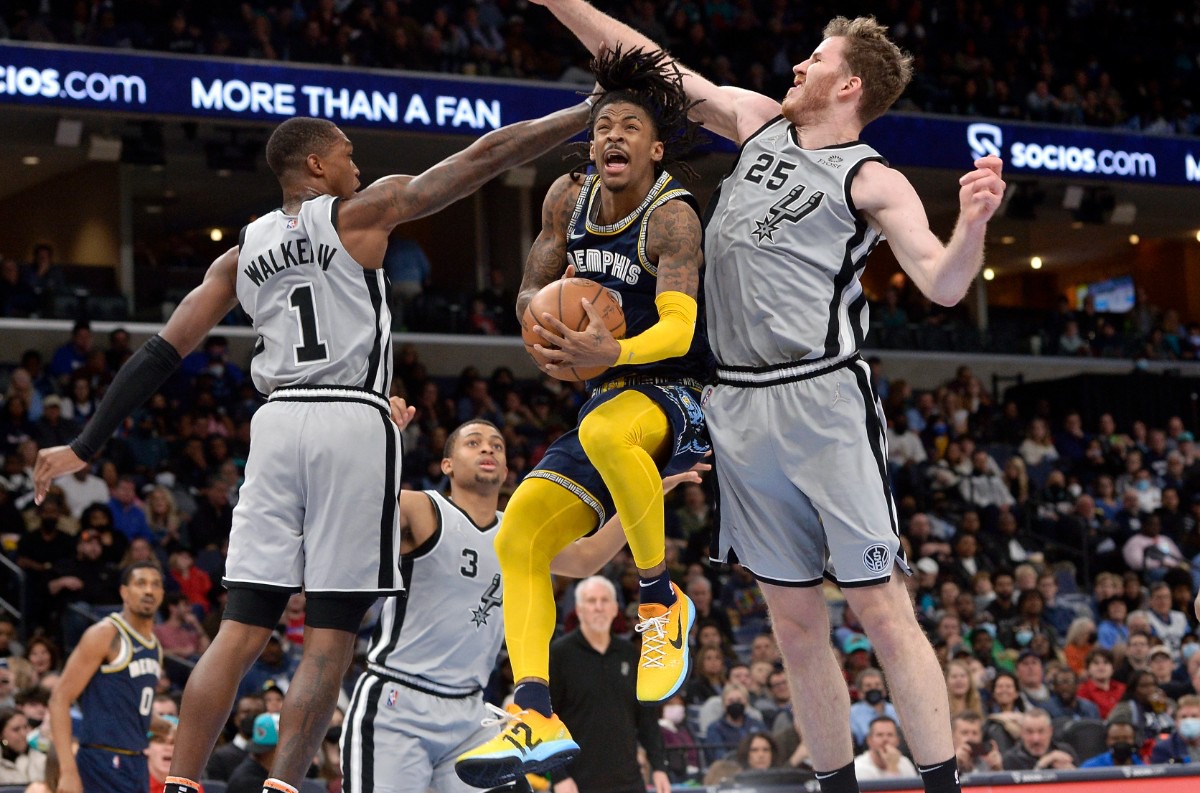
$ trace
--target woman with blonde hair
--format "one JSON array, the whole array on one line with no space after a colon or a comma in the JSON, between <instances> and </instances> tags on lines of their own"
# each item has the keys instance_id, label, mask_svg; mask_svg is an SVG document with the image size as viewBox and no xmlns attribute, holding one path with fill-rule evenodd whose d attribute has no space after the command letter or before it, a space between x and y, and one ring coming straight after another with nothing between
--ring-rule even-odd
<instances>
[{"instance_id":1,"label":"woman with blonde hair","mask_svg":"<svg viewBox=\"0 0 1200 793\"><path fill-rule=\"evenodd\" d=\"M1084 676L1086 669L1086 660L1088 653L1096 646L1097 636L1097 625L1090 617L1079 617L1072 621L1066 633L1063 650L1066 663L1079 677Z\"/></svg>"},{"instance_id":2,"label":"woman with blonde hair","mask_svg":"<svg viewBox=\"0 0 1200 793\"><path fill-rule=\"evenodd\" d=\"M1027 506L1030 494L1030 482L1025 460L1020 455L1013 455L1006 461L1003 472L1003 478L1018 507L1023 508Z\"/></svg>"},{"instance_id":3,"label":"woman with blonde hair","mask_svg":"<svg viewBox=\"0 0 1200 793\"><path fill-rule=\"evenodd\" d=\"M165 549L180 544L183 520L173 495L167 488L159 485L154 487L145 499L147 522L159 545Z\"/></svg>"},{"instance_id":4,"label":"woman with blonde hair","mask_svg":"<svg viewBox=\"0 0 1200 793\"><path fill-rule=\"evenodd\" d=\"M948 662L945 675L945 679L949 703L950 719L967 711L982 713L984 709L982 697L974 682L971 667L967 662L961 659L955 659Z\"/></svg>"}]
</instances>

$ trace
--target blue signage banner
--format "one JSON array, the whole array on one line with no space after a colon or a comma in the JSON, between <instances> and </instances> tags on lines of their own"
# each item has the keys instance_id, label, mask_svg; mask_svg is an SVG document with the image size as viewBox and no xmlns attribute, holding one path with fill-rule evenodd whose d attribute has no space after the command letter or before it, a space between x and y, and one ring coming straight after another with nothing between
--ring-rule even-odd
<instances>
[{"instance_id":1,"label":"blue signage banner","mask_svg":"<svg viewBox=\"0 0 1200 793\"><path fill-rule=\"evenodd\" d=\"M341 125L409 131L475 135L516 121L538 117L578 101L578 90L554 84L389 71L294 65L23 44L0 43L0 103L126 113L163 117L222 119L274 123L295 115L325 117ZM863 134L895 165L967 170L975 157L996 153L1005 161L1005 173L1171 185L1200 184L1200 139L1148 136L1087 129L912 114L890 114L870 124ZM714 148L733 150L720 139Z\"/></svg>"}]
</instances>

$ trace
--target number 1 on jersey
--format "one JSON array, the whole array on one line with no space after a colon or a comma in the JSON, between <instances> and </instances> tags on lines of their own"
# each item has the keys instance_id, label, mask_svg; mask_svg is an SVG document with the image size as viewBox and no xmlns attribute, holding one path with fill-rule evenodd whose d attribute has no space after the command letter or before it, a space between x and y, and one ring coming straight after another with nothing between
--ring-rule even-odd
<instances>
[{"instance_id":1,"label":"number 1 on jersey","mask_svg":"<svg viewBox=\"0 0 1200 793\"><path fill-rule=\"evenodd\" d=\"M289 309L296 312L302 344L294 345L294 357L296 365L309 364L328 360L328 352L326 343L320 338L319 325L314 303L312 284L306 283L294 287L289 294Z\"/></svg>"}]
</instances>

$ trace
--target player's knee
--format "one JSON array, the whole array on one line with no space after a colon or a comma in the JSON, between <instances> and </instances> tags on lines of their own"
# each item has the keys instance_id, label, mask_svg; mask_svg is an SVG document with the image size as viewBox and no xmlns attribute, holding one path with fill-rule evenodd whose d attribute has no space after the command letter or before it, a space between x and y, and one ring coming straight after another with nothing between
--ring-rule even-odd
<instances>
[{"instance_id":1,"label":"player's knee","mask_svg":"<svg viewBox=\"0 0 1200 793\"><path fill-rule=\"evenodd\" d=\"M605 460L612 451L622 445L626 438L628 427L621 427L619 423L602 411L598 410L589 414L580 422L578 436L584 451L593 462Z\"/></svg>"}]
</instances>

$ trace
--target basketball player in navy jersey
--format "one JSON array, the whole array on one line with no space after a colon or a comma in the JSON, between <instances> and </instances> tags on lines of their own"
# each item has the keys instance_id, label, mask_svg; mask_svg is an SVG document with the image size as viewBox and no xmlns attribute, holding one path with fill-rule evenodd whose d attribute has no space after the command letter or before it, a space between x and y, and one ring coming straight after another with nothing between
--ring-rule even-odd
<instances>
[{"instance_id":1,"label":"basketball player in navy jersey","mask_svg":"<svg viewBox=\"0 0 1200 793\"><path fill-rule=\"evenodd\" d=\"M150 782L145 752L152 713L152 707L162 662L162 650L153 633L154 617L163 599L163 576L155 562L137 562L122 571L120 590L123 609L89 627L68 659L59 682L51 696L48 709L51 737L57 752L60 770L58 793L146 793ZM78 736L73 736L70 707L77 699L83 715ZM80 741L77 755L71 752L73 737Z\"/></svg>"},{"instance_id":2,"label":"basketball player in navy jersey","mask_svg":"<svg viewBox=\"0 0 1200 793\"><path fill-rule=\"evenodd\" d=\"M824 793L852 793L857 790L848 724L849 696L828 639L829 621L821 584L826 576L839 583L876 649L927 792L953 793L959 790L946 695L935 654L916 621L901 577L910 572L901 551L887 471L883 413L858 350L867 330L867 305L859 278L870 250L885 236L902 268L924 294L943 306L960 301L981 268L987 222L999 205L1005 189L999 157L982 157L959 182L960 215L952 236L945 246L931 231L921 200L906 178L859 138L863 127L886 112L912 77L911 62L874 19L837 17L811 56L793 67L794 84L782 101L733 86L718 86L684 68L683 85L696 106L692 118L741 146L736 163L710 202L705 225L706 293L709 336L717 363L717 379L704 410L715 449L720 515L713 555L719 561L739 561L756 576L767 601L789 675L798 726L809 742L818 779ZM580 0L541 0L593 53L605 46L654 47L648 38Z\"/></svg>"},{"instance_id":3,"label":"basketball player in navy jersey","mask_svg":"<svg viewBox=\"0 0 1200 793\"><path fill-rule=\"evenodd\" d=\"M289 793L301 782L323 737L352 654L360 619L377 597L403 591L397 563L396 501L399 490L400 437L388 414L391 356L390 314L382 265L389 235L396 225L435 213L511 167L528 162L585 128L592 100L571 108L495 130L418 176L388 176L361 190L351 142L331 121L296 117L278 125L268 141L266 155L282 189L281 209L265 214L242 230L238 244L212 263L201 285L187 295L163 329L123 366L84 432L69 445L41 451L35 469L36 498L42 498L53 478L82 468L132 410L145 401L232 308L241 303L260 337L250 372L256 386L269 400L255 415L245 481L234 516L225 579L230 595L218 635L196 666L185 689L168 793L196 793L198 780L233 704L238 682L263 649L291 594L304 588L307 598L304 651L281 712L278 747L266 788Z\"/></svg>"},{"instance_id":4,"label":"basketball player in navy jersey","mask_svg":"<svg viewBox=\"0 0 1200 793\"><path fill-rule=\"evenodd\" d=\"M555 440L538 466L520 483L510 502L496 544L505 585L505 636L517 686L505 731L461 756L457 768L460 778L477 787L495 786L522 774L547 772L568 763L580 750L552 708L549 691L549 644L556 624L550 562L562 549L601 526L615 512L620 516L641 580L638 630L642 635L642 652L637 671L637 698L645 703L666 699L683 684L689 670L686 639L695 617L691 602L666 573L661 475L691 468L709 449L700 408L700 388L710 358L703 330L696 327L701 265L701 227L695 201L663 167L689 150L697 127L686 120L689 107L677 75L662 67L667 57L659 51L612 51L592 63L598 82L606 91L593 110L589 159L597 173L563 176L552 185L543 204L543 227L530 252L516 310L520 318L535 292L564 274L590 279L620 295L628 337L614 340L590 303L583 303L592 320L584 331L572 332L549 315L534 318L545 343L536 349L552 362L546 368L613 366L590 383L591 397L581 410L579 426Z\"/></svg>"},{"instance_id":5,"label":"basketball player in navy jersey","mask_svg":"<svg viewBox=\"0 0 1200 793\"><path fill-rule=\"evenodd\" d=\"M459 426L447 438L441 467L451 483L448 497L434 491L402 491L399 499L402 565L408 590L403 598L387 598L367 654L367 668L359 677L341 730L343 793L442 793L471 791L453 772L456 755L498 732L482 694L503 641L503 585L494 543L504 515L496 510L507 469L504 437L492 423L476 419ZM595 573L626 544L622 526L615 518L594 534L569 545L551 563L552 573L581 579ZM403 430L414 410L393 396L392 419ZM699 482L701 467L662 480L665 493L684 481Z\"/></svg>"}]
</instances>

